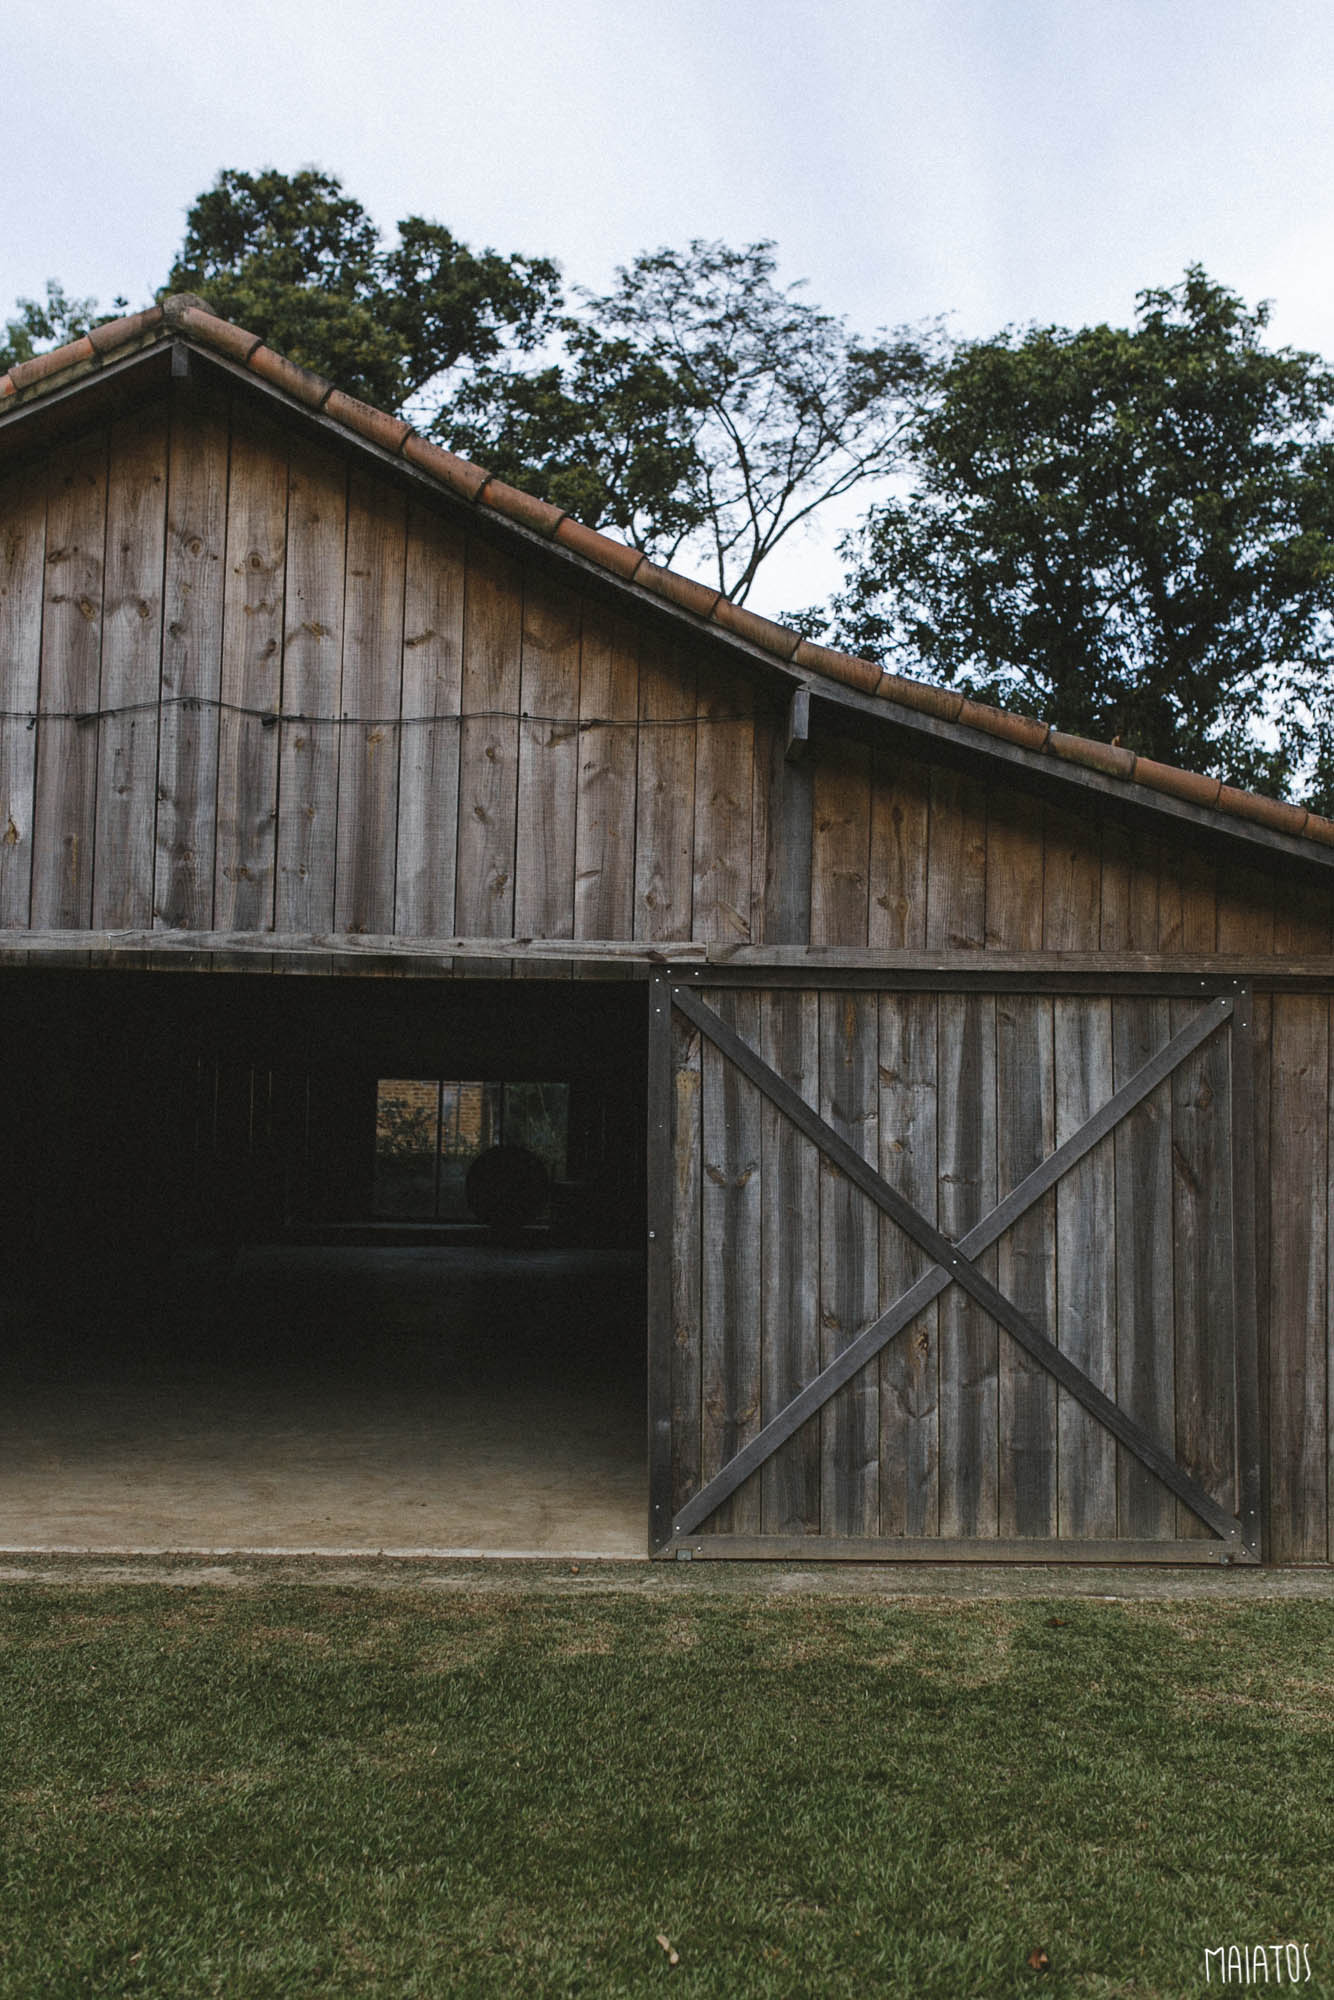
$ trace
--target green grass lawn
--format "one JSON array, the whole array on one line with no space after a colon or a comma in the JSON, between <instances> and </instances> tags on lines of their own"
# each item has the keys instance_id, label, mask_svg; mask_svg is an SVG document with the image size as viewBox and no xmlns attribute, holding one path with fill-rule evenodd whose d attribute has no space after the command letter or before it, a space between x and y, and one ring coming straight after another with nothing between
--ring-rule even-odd
<instances>
[{"instance_id":1,"label":"green grass lawn","mask_svg":"<svg viewBox=\"0 0 1334 2000\"><path fill-rule=\"evenodd\" d=\"M499 1995L857 1996L1177 1995L1244 1990L1205 1983L1205 1947L1307 1941L1315 1994L1334 1993L1334 1610L1317 1603L920 1602L709 1594L440 1596L359 1589L22 1586L0 1592L0 1996L184 1996Z\"/></svg>"}]
</instances>

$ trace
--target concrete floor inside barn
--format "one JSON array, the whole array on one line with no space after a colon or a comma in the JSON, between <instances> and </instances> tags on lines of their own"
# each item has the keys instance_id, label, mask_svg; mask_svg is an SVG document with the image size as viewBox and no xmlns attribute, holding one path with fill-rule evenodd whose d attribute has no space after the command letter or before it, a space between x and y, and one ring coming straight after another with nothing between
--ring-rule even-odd
<instances>
[{"instance_id":1,"label":"concrete floor inside barn","mask_svg":"<svg viewBox=\"0 0 1334 2000\"><path fill-rule=\"evenodd\" d=\"M226 1270L196 1266L161 1278L150 1301L120 1296L112 1281L25 1306L7 1299L0 1405L0 1550L397 1552L464 1551L631 1557L644 1554L646 1534L645 1370L641 1263L632 1253L584 1249L388 1248L360 1246L245 1248Z\"/></svg>"}]
</instances>

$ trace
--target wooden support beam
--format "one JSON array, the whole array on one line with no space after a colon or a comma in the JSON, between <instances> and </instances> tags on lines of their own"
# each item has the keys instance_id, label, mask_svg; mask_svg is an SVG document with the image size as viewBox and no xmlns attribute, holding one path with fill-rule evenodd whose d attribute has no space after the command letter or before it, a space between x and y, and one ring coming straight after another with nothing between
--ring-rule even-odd
<instances>
[{"instance_id":1,"label":"wooden support beam","mask_svg":"<svg viewBox=\"0 0 1334 2000\"><path fill-rule=\"evenodd\" d=\"M656 1552L662 1558L684 1560L734 1560L871 1563L900 1562L935 1563L1134 1564L1245 1566L1256 1560L1245 1549L1211 1540L1064 1540L1016 1537L976 1537L943 1541L930 1538L719 1534L696 1535Z\"/></svg>"},{"instance_id":2,"label":"wooden support beam","mask_svg":"<svg viewBox=\"0 0 1334 2000\"><path fill-rule=\"evenodd\" d=\"M798 762L805 756L809 743L810 703L810 689L805 686L798 686L792 692L788 707L785 756L789 762Z\"/></svg>"},{"instance_id":3,"label":"wooden support beam","mask_svg":"<svg viewBox=\"0 0 1334 2000\"><path fill-rule=\"evenodd\" d=\"M163 929L0 929L0 965L89 953L107 963L134 953L169 961L225 953L260 961L338 956L347 962L394 961L407 971L416 960L430 966L456 958L605 962L665 971L696 986L843 987L893 991L1145 992L1200 997L1247 985L1263 991L1304 988L1334 989L1334 954L1272 956L1069 952L902 951L861 947L735 946L696 939L659 943L644 939L486 938L243 930Z\"/></svg>"}]
</instances>

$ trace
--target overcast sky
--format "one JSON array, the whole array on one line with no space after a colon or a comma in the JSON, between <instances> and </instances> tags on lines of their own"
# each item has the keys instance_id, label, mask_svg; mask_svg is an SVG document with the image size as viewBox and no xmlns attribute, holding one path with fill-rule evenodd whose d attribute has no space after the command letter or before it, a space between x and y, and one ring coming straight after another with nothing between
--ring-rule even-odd
<instances>
[{"instance_id":1,"label":"overcast sky","mask_svg":"<svg viewBox=\"0 0 1334 2000\"><path fill-rule=\"evenodd\" d=\"M956 332L982 335L1014 322L1130 321L1138 288L1174 282L1192 260L1250 300L1274 300L1273 340L1334 355L1334 0L736 0L347 0L333 9L273 0L255 9L177 9L154 0L68 0L54 13L32 4L9 11L0 79L0 169L7 198L0 250L0 312L56 275L74 292L144 303L166 275L190 201L224 167L317 165L337 174L384 227L409 211L436 217L473 245L556 255L572 280L600 286L639 249L701 237L778 240L783 277L809 279L809 298L863 330L947 312ZM772 560L751 603L777 611L821 596L839 576L828 532Z\"/></svg>"}]
</instances>

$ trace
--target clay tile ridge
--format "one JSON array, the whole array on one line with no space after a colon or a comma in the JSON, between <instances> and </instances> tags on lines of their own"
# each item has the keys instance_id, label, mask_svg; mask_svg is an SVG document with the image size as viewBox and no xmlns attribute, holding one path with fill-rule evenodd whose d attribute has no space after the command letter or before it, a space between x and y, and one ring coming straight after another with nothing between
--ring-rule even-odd
<instances>
[{"instance_id":1,"label":"clay tile ridge","mask_svg":"<svg viewBox=\"0 0 1334 2000\"><path fill-rule=\"evenodd\" d=\"M411 464L457 496L562 545L577 556L771 657L996 741L1084 767L1128 785L1205 806L1227 816L1326 846L1334 845L1334 824L1302 809L1239 791L1196 773L1178 771L1120 748L1050 729L1046 724L968 700L955 691L885 672L878 665L815 643L724 598L717 589L649 562L642 552L583 524L414 432L404 421L363 402L266 346L262 338L222 318L199 295L170 294L162 303L93 328L85 337L11 367L0 379L0 412L14 399L35 398L67 375L92 371L123 350L183 334L268 382L330 421Z\"/></svg>"}]
</instances>

